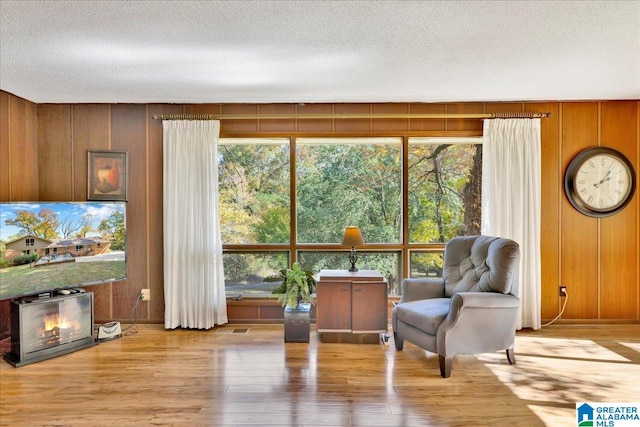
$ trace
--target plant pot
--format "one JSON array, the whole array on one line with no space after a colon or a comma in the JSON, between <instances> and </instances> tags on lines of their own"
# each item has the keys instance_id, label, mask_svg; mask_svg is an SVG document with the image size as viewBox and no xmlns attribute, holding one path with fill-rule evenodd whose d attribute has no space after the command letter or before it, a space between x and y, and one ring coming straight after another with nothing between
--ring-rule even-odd
<instances>
[{"instance_id":1,"label":"plant pot","mask_svg":"<svg viewBox=\"0 0 640 427\"><path fill-rule=\"evenodd\" d=\"M307 303L308 304L299 304L295 307L285 307L284 312L284 335L285 343L308 343L310 335L310 322L311 304Z\"/></svg>"}]
</instances>

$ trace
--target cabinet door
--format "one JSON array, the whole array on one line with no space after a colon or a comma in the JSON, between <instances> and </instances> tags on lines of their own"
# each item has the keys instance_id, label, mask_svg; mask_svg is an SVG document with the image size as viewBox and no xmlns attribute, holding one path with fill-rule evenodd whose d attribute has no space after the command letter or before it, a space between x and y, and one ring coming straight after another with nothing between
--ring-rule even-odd
<instances>
[{"instance_id":1,"label":"cabinet door","mask_svg":"<svg viewBox=\"0 0 640 427\"><path fill-rule=\"evenodd\" d=\"M352 285L352 329L354 333L379 332L387 332L387 289L386 282L354 282Z\"/></svg>"},{"instance_id":2,"label":"cabinet door","mask_svg":"<svg viewBox=\"0 0 640 427\"><path fill-rule=\"evenodd\" d=\"M351 331L351 286L350 282L341 282L337 281L333 282L318 281L316 292L316 324L318 332L327 331L344 332Z\"/></svg>"}]
</instances>

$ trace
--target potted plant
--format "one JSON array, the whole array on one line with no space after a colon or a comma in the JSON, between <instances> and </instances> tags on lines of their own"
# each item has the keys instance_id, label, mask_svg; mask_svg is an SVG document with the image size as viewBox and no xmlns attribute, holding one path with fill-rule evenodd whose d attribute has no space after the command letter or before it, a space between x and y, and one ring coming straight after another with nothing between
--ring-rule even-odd
<instances>
[{"instance_id":1,"label":"potted plant","mask_svg":"<svg viewBox=\"0 0 640 427\"><path fill-rule=\"evenodd\" d=\"M314 300L312 295L316 287L316 281L310 271L302 269L296 261L291 268L281 270L280 275L283 281L282 285L272 293L279 298L279 300L284 308L284 332L285 342L309 342L311 304Z\"/></svg>"},{"instance_id":2,"label":"potted plant","mask_svg":"<svg viewBox=\"0 0 640 427\"><path fill-rule=\"evenodd\" d=\"M300 304L314 303L313 294L316 287L316 282L311 271L302 269L297 261L289 268L280 270L280 276L283 281L280 287L271 293L276 296L281 303L283 307L289 307L293 309L298 308Z\"/></svg>"}]
</instances>

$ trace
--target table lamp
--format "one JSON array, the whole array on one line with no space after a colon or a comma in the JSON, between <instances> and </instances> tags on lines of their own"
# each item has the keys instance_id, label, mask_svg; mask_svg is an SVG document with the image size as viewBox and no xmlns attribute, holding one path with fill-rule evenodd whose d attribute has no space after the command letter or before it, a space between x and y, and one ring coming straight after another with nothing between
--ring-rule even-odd
<instances>
[{"instance_id":1,"label":"table lamp","mask_svg":"<svg viewBox=\"0 0 640 427\"><path fill-rule=\"evenodd\" d=\"M350 246L351 250L349 255L349 259L351 266L348 271L353 272L357 272L358 270L355 265L358 258L356 253L355 246L364 246L365 243L360 230L359 226L347 226L345 229L342 244L344 246Z\"/></svg>"}]
</instances>

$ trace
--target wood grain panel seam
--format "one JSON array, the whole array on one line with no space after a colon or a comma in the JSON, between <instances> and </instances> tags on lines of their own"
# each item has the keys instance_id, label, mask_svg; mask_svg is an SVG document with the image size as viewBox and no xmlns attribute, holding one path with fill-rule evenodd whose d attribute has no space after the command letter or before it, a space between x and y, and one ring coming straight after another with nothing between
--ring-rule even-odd
<instances>
[{"instance_id":1,"label":"wood grain panel seam","mask_svg":"<svg viewBox=\"0 0 640 427\"><path fill-rule=\"evenodd\" d=\"M558 236L557 247L559 256L558 257L557 280L558 284L563 285L562 280L563 267L562 258L563 239L562 238L563 232L562 228L563 224L563 201L564 193L558 199ZM563 186L564 181L563 158L564 147L563 134L563 107L562 103L559 103L558 108L558 123L556 131L557 132L558 144L557 166L560 173L561 181L561 186ZM557 306L557 313L561 313L561 308L562 302L560 297L556 296ZM561 193L563 193L561 188Z\"/></svg>"},{"instance_id":2,"label":"wood grain panel seam","mask_svg":"<svg viewBox=\"0 0 640 427\"><path fill-rule=\"evenodd\" d=\"M150 152L149 119L150 115L149 108L149 104L145 104L145 166L146 170L145 175L146 198L145 202L146 232L146 246L147 248L151 247L150 236L151 232L150 221L150 173ZM151 276L151 258L150 260L151 251L146 251L146 279L145 288L150 288L149 283L149 279ZM151 304L147 302L146 306L147 316L147 320L151 320Z\"/></svg>"},{"instance_id":3,"label":"wood grain panel seam","mask_svg":"<svg viewBox=\"0 0 640 427\"><path fill-rule=\"evenodd\" d=\"M8 168L9 172L8 177L8 192L10 201L15 201L13 193L12 182L12 167L13 163L12 158L12 135L13 135L11 122L12 123L11 116L12 118L12 103L10 97L7 101L7 117L8 139Z\"/></svg>"},{"instance_id":4,"label":"wood grain panel seam","mask_svg":"<svg viewBox=\"0 0 640 427\"><path fill-rule=\"evenodd\" d=\"M107 105L107 134L108 146L108 150L112 150L113 145L112 140L112 104Z\"/></svg>"},{"instance_id":5,"label":"wood grain panel seam","mask_svg":"<svg viewBox=\"0 0 640 427\"><path fill-rule=\"evenodd\" d=\"M74 117L75 107L72 105L70 108L69 120L70 122L70 145L71 167L71 175L70 173L71 181L71 188L72 200L75 200L75 180L74 178L76 173L75 170L75 138Z\"/></svg>"},{"instance_id":6,"label":"wood grain panel seam","mask_svg":"<svg viewBox=\"0 0 640 427\"><path fill-rule=\"evenodd\" d=\"M448 131L448 125L449 121L445 119L444 122L444 132ZM445 103L444 108L445 114L448 114L449 112L449 104L447 103Z\"/></svg>"},{"instance_id":7,"label":"wood grain panel seam","mask_svg":"<svg viewBox=\"0 0 640 427\"><path fill-rule=\"evenodd\" d=\"M597 259L598 261L596 269L597 295L597 319L602 319L602 312L601 314L602 306L602 288L601 284L602 276L601 272L602 268L602 219L597 217L596 221L597 225L596 229L597 243ZM602 146L602 106L601 102L597 102L597 145Z\"/></svg>"}]
</instances>

